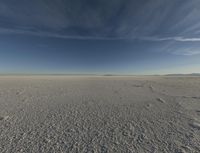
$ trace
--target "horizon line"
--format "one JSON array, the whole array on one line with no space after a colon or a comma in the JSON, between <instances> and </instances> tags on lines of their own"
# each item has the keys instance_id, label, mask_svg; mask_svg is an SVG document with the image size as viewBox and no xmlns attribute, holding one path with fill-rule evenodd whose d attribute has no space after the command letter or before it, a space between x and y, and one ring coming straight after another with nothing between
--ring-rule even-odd
<instances>
[{"instance_id":1,"label":"horizon line","mask_svg":"<svg viewBox=\"0 0 200 153\"><path fill-rule=\"evenodd\" d=\"M200 76L200 73L174 73L158 74L115 74L105 73L101 74L89 73L72 73L68 74L64 73L0 73L0 76L171 76L175 75L173 76L188 75L196 75Z\"/></svg>"}]
</instances>

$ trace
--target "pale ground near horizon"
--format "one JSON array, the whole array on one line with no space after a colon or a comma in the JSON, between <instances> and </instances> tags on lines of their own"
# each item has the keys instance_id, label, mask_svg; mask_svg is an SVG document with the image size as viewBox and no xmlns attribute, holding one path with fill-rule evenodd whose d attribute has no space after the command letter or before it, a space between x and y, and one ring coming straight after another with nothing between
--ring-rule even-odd
<instances>
[{"instance_id":1,"label":"pale ground near horizon","mask_svg":"<svg viewBox=\"0 0 200 153\"><path fill-rule=\"evenodd\" d=\"M200 77L146 77L116 77L112 76L108 77L87 76L83 77L79 76L75 77L71 76L0 76L0 153L16 153L20 152L29 153L52 153L78 152L83 153L119 153L196 153L200 152Z\"/></svg>"}]
</instances>

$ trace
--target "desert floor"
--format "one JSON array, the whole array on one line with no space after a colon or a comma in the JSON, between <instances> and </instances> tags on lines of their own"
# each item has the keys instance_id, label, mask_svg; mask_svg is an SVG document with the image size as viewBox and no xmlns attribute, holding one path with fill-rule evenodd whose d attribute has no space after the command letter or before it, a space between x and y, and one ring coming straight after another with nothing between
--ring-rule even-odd
<instances>
[{"instance_id":1,"label":"desert floor","mask_svg":"<svg viewBox=\"0 0 200 153\"><path fill-rule=\"evenodd\" d=\"M71 152L90 153L95 152L110 153L132 153L196 153L200 152L200 77L161 77L157 76L153 77L149 76L122 77L106 76L33 76L0 76L0 153L16 153L20 152L31 153L54 152L58 153L65 152Z\"/></svg>"}]
</instances>

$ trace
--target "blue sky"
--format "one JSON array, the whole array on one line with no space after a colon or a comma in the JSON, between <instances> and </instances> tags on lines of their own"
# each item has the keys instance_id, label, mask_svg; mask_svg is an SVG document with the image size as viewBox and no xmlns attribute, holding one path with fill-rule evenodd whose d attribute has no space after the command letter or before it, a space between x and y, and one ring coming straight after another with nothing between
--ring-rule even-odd
<instances>
[{"instance_id":1,"label":"blue sky","mask_svg":"<svg viewBox=\"0 0 200 153\"><path fill-rule=\"evenodd\" d=\"M177 73L187 73L200 72L200 0L175 0L171 1L167 0L109 0L34 0L30 1L22 0L0 0L0 73L77 73L91 73L102 74L106 73L123 74L154 74Z\"/></svg>"}]
</instances>

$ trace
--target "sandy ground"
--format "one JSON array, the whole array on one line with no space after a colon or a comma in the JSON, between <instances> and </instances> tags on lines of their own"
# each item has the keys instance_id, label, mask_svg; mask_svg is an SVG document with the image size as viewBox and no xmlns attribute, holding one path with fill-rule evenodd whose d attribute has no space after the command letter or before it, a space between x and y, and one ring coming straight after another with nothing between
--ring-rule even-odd
<instances>
[{"instance_id":1,"label":"sandy ground","mask_svg":"<svg viewBox=\"0 0 200 153\"><path fill-rule=\"evenodd\" d=\"M105 153L109 152L118 153L132 153L196 153L200 152L200 77L105 77L41 76L13 77L0 76L0 153L16 153L20 152L31 153L54 152L58 153L65 152L70 152L91 153L96 152Z\"/></svg>"}]
</instances>

